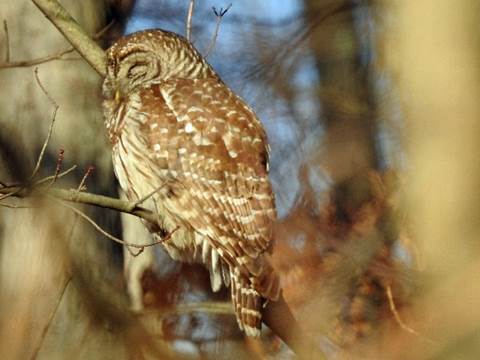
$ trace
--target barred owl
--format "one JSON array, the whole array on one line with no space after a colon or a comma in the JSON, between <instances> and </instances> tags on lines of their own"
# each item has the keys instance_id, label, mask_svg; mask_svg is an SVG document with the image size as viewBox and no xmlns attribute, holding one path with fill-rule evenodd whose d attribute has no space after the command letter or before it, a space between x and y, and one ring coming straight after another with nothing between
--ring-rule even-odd
<instances>
[{"instance_id":1,"label":"barred owl","mask_svg":"<svg viewBox=\"0 0 480 360\"><path fill-rule=\"evenodd\" d=\"M158 228L150 227L154 238L169 233L173 235L161 244L174 260L203 263L209 270L212 289L216 291L223 285L231 287L231 297L239 326L248 336L258 336L261 328L261 309L267 300L276 300L279 295L278 279L266 258L272 243L272 226L276 217L274 198L268 176L268 145L263 127L255 114L244 101L229 89L191 43L179 35L161 30L148 30L132 34L121 39L107 51L107 73L103 86L105 122L111 144L114 169L122 189L131 201L142 199L154 192L143 205L158 214Z\"/></svg>"}]
</instances>

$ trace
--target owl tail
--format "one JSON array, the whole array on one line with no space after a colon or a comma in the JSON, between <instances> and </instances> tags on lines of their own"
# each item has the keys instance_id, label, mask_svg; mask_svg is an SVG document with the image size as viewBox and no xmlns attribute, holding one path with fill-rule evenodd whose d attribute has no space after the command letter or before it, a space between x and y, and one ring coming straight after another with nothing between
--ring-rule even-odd
<instances>
[{"instance_id":1,"label":"owl tail","mask_svg":"<svg viewBox=\"0 0 480 360\"><path fill-rule=\"evenodd\" d=\"M261 324L261 311L263 303L263 299L259 292L255 290L247 277L241 274L238 268L230 270L231 290L231 296L238 324L241 330L244 331L247 336L256 337L260 336Z\"/></svg>"}]
</instances>

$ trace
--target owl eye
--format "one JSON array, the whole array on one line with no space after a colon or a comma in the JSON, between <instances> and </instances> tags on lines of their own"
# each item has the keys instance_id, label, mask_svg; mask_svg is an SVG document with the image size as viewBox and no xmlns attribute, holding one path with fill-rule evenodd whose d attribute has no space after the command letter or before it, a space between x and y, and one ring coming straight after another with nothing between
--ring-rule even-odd
<instances>
[{"instance_id":1,"label":"owl eye","mask_svg":"<svg viewBox=\"0 0 480 360\"><path fill-rule=\"evenodd\" d=\"M144 77L148 69L146 65L142 63L138 64L138 63L133 65L128 69L127 73L127 77L130 79L135 79L140 77Z\"/></svg>"}]
</instances>

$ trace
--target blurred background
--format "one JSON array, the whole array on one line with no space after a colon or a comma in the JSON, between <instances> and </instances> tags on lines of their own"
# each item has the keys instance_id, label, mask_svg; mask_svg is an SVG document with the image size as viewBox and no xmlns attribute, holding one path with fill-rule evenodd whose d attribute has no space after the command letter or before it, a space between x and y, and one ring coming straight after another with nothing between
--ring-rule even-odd
<instances>
[{"instance_id":1,"label":"blurred background","mask_svg":"<svg viewBox=\"0 0 480 360\"><path fill-rule=\"evenodd\" d=\"M329 359L472 359L480 356L480 264L479 259L480 211L480 141L480 26L476 15L480 10L479 1L313 0L233 0L215 35L218 18L211 9L226 9L231 3L221 0L196 0L193 13L192 40L224 80L256 111L266 129L271 147L271 175L279 215L272 262L280 276L285 298L305 332L314 338ZM200 266L175 263L158 247L151 247L135 258L65 207L48 199L16 199L11 197L0 200L0 347L4 359L80 359L221 358L292 359L296 356L266 327L259 340L247 339L239 330L230 307L229 291L211 292L208 273ZM56 187L77 189L89 167L95 166L85 181L86 191L120 198L113 174L101 109L101 79L74 51L63 54L70 46L30 1L0 2L0 92L0 182L10 184L28 181L47 136L54 108L35 79L35 66L41 83L59 106L52 135L36 179L53 175L63 151L62 171L76 164L76 170L54 182ZM190 0L62 0L62 4L104 49L125 33L157 27L185 35L187 13ZM128 242L147 243L150 238L137 218L98 208L77 206L108 232Z\"/></svg>"}]
</instances>

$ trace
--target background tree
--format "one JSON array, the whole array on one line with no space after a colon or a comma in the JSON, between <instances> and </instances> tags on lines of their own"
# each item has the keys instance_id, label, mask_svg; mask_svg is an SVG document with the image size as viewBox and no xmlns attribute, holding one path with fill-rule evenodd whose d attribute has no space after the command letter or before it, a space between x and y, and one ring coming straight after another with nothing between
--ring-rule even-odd
<instances>
[{"instance_id":1,"label":"background tree","mask_svg":"<svg viewBox=\"0 0 480 360\"><path fill-rule=\"evenodd\" d=\"M108 314L100 308L114 289L117 304L127 303L122 291L119 252L90 226L60 206L51 203L41 204L33 202L30 209L15 209L1 208L1 265L0 330L2 337L0 344L6 358L58 357L77 356L86 357L105 357L109 354L129 354L129 346L118 337L104 329L117 315L115 308ZM110 162L103 130L100 99L100 77L74 52L69 52L57 60L37 64L39 79L59 107L50 144L38 176L53 175L61 148L64 152L63 170L75 164L77 168L62 185L77 188L89 165L96 167L85 184L92 191L116 196ZM2 180L10 182L22 182L28 179L48 132L54 107L35 80L33 66L1 68L0 75L2 85L0 146L2 158L1 167ZM71 47L30 1L2 2L0 12L5 31L1 37L2 62L28 61L51 55L56 55ZM99 41L103 45L123 32L123 24L134 2L128 1L63 1L65 5L88 33L95 34L112 21L112 25ZM108 213L94 211L93 215L101 225L118 234L118 217Z\"/></svg>"}]
</instances>

